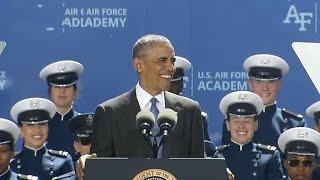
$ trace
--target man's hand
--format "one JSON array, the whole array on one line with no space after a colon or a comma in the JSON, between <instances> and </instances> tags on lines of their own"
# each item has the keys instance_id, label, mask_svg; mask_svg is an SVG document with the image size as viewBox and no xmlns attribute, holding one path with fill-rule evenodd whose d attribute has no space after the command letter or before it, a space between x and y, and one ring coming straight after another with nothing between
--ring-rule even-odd
<instances>
[{"instance_id":1,"label":"man's hand","mask_svg":"<svg viewBox=\"0 0 320 180\"><path fill-rule=\"evenodd\" d=\"M227 173L227 180L234 180L234 176L230 170L229 168L226 169Z\"/></svg>"},{"instance_id":2,"label":"man's hand","mask_svg":"<svg viewBox=\"0 0 320 180\"><path fill-rule=\"evenodd\" d=\"M77 160L76 165L76 171L78 180L83 180L84 178L84 174L85 162L87 158L97 157L98 156L94 153L90 155L89 154L83 155Z\"/></svg>"}]
</instances>

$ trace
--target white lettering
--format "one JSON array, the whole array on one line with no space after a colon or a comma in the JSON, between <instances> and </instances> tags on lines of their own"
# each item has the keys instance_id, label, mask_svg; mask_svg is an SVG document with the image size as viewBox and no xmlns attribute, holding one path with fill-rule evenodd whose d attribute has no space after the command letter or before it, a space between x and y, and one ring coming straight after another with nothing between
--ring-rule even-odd
<instances>
[{"instance_id":1,"label":"white lettering","mask_svg":"<svg viewBox=\"0 0 320 180\"><path fill-rule=\"evenodd\" d=\"M208 80L210 81L200 81L198 85L198 91L229 91L246 90L248 89L248 85L246 81L214 81Z\"/></svg>"},{"instance_id":2,"label":"white lettering","mask_svg":"<svg viewBox=\"0 0 320 180\"><path fill-rule=\"evenodd\" d=\"M74 8L68 8L66 9L64 14L67 15L78 15L78 9Z\"/></svg>"},{"instance_id":3,"label":"white lettering","mask_svg":"<svg viewBox=\"0 0 320 180\"><path fill-rule=\"evenodd\" d=\"M99 9L97 8L88 8L86 12L86 15L99 15Z\"/></svg>"},{"instance_id":4,"label":"white lettering","mask_svg":"<svg viewBox=\"0 0 320 180\"><path fill-rule=\"evenodd\" d=\"M283 21L283 23L289 24L290 23L292 18L294 19L294 23L296 24L300 24L299 32L300 31L306 31L307 29L305 24L311 24L311 18L313 18L313 13L311 12L302 12L298 13L298 11L295 5L290 5L286 18Z\"/></svg>"},{"instance_id":5,"label":"white lettering","mask_svg":"<svg viewBox=\"0 0 320 180\"><path fill-rule=\"evenodd\" d=\"M6 85L6 80L0 80L0 90L3 90L4 88L5 83Z\"/></svg>"},{"instance_id":6,"label":"white lettering","mask_svg":"<svg viewBox=\"0 0 320 180\"><path fill-rule=\"evenodd\" d=\"M93 28L104 27L110 27L114 28L121 27L121 28L125 27L126 18L97 18L99 17L91 18L69 18L67 17L63 20L62 25L62 26L69 27L85 27L83 28L89 27Z\"/></svg>"}]
</instances>

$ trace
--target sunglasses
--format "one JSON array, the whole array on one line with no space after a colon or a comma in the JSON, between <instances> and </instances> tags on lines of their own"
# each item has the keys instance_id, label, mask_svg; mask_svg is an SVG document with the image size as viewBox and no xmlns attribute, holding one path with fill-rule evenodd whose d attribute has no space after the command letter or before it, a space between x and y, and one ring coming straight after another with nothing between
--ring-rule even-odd
<instances>
[{"instance_id":1,"label":"sunglasses","mask_svg":"<svg viewBox=\"0 0 320 180\"><path fill-rule=\"evenodd\" d=\"M83 145L89 145L91 142L91 137L80 137L82 138L77 138L79 142Z\"/></svg>"},{"instance_id":2,"label":"sunglasses","mask_svg":"<svg viewBox=\"0 0 320 180\"><path fill-rule=\"evenodd\" d=\"M300 165L301 161L302 162L302 164L305 166L303 167L310 168L314 165L314 161L310 160L311 159L307 159L300 161L299 159L291 159L293 160L288 160L288 164L292 167L296 167L296 166Z\"/></svg>"}]
</instances>

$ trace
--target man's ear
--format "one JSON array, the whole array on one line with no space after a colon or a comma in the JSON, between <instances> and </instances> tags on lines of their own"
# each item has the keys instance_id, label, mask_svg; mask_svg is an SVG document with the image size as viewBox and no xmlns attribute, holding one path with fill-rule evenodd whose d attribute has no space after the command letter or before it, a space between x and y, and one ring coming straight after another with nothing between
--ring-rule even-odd
<instances>
[{"instance_id":1,"label":"man's ear","mask_svg":"<svg viewBox=\"0 0 320 180\"><path fill-rule=\"evenodd\" d=\"M257 131L259 124L258 119L255 119L254 122L254 131Z\"/></svg>"},{"instance_id":2,"label":"man's ear","mask_svg":"<svg viewBox=\"0 0 320 180\"><path fill-rule=\"evenodd\" d=\"M133 65L135 69L137 72L141 72L142 70L143 61L139 58L134 58L133 61Z\"/></svg>"},{"instance_id":3,"label":"man's ear","mask_svg":"<svg viewBox=\"0 0 320 180\"><path fill-rule=\"evenodd\" d=\"M20 134L20 135L23 139L24 135L24 134L21 126L23 125L19 126Z\"/></svg>"},{"instance_id":4,"label":"man's ear","mask_svg":"<svg viewBox=\"0 0 320 180\"><path fill-rule=\"evenodd\" d=\"M229 122L226 118L224 123L226 123L226 127L228 131L230 131L229 124Z\"/></svg>"},{"instance_id":5,"label":"man's ear","mask_svg":"<svg viewBox=\"0 0 320 180\"><path fill-rule=\"evenodd\" d=\"M277 82L277 89L278 91L281 87L282 85L281 80L280 78Z\"/></svg>"}]
</instances>

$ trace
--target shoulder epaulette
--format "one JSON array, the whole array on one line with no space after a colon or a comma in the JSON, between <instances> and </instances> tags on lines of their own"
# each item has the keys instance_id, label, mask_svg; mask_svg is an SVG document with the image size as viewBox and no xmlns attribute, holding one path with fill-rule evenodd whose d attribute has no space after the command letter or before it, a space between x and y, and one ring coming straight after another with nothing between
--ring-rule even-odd
<instances>
[{"instance_id":1,"label":"shoulder epaulette","mask_svg":"<svg viewBox=\"0 0 320 180\"><path fill-rule=\"evenodd\" d=\"M228 146L229 148L229 143L228 145L222 145L217 147L216 150L216 151L220 152L218 151L222 151L225 150Z\"/></svg>"},{"instance_id":2,"label":"shoulder epaulette","mask_svg":"<svg viewBox=\"0 0 320 180\"><path fill-rule=\"evenodd\" d=\"M289 118L294 119L300 121L302 121L304 119L302 115L301 114L297 114L287 110L284 108L282 108L282 115L284 119L291 119Z\"/></svg>"},{"instance_id":3,"label":"shoulder epaulette","mask_svg":"<svg viewBox=\"0 0 320 180\"><path fill-rule=\"evenodd\" d=\"M22 180L38 180L40 179L36 176L29 175L17 174L17 179Z\"/></svg>"},{"instance_id":4,"label":"shoulder epaulette","mask_svg":"<svg viewBox=\"0 0 320 180\"><path fill-rule=\"evenodd\" d=\"M266 150L273 151L273 152L277 150L278 149L274 146L269 145L257 144L257 147L261 149Z\"/></svg>"},{"instance_id":5,"label":"shoulder epaulette","mask_svg":"<svg viewBox=\"0 0 320 180\"><path fill-rule=\"evenodd\" d=\"M208 114L207 113L202 111L201 113L201 117L202 116L205 118L207 118Z\"/></svg>"},{"instance_id":6,"label":"shoulder epaulette","mask_svg":"<svg viewBox=\"0 0 320 180\"><path fill-rule=\"evenodd\" d=\"M48 153L51 155L53 155L66 158L68 156L68 152L64 151L58 151L56 150L48 149Z\"/></svg>"}]
</instances>

